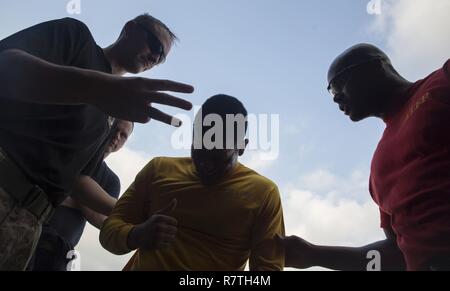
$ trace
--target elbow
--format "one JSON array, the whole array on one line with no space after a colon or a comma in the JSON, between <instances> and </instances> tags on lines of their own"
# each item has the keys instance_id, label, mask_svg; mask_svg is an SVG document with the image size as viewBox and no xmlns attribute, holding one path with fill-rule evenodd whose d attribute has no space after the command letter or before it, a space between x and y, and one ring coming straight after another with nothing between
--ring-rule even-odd
<instances>
[{"instance_id":1,"label":"elbow","mask_svg":"<svg viewBox=\"0 0 450 291\"><path fill-rule=\"evenodd\" d=\"M127 248L127 246L120 243L123 239L119 229L110 224L107 219L100 230L99 241L102 247L109 252L115 255L121 256L122 255L128 254L131 250ZM127 235L125 239L126 242Z\"/></svg>"},{"instance_id":2,"label":"elbow","mask_svg":"<svg viewBox=\"0 0 450 291\"><path fill-rule=\"evenodd\" d=\"M119 250L113 247L112 246L113 239L114 235L112 230L105 224L104 224L100 231L99 237L99 241L102 247L109 252L115 255L123 255L126 254L119 251Z\"/></svg>"},{"instance_id":3,"label":"elbow","mask_svg":"<svg viewBox=\"0 0 450 291\"><path fill-rule=\"evenodd\" d=\"M111 239L110 235L106 234L101 231L99 239L100 243L104 249L113 254L119 256L124 255L128 253L128 251L121 250L113 247L111 245Z\"/></svg>"}]
</instances>

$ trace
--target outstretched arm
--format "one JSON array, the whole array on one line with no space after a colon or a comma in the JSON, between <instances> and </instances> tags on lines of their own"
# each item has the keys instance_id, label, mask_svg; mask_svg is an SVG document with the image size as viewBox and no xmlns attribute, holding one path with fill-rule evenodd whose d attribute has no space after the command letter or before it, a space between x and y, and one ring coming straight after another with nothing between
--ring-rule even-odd
<instances>
[{"instance_id":1,"label":"outstretched arm","mask_svg":"<svg viewBox=\"0 0 450 291\"><path fill-rule=\"evenodd\" d=\"M88 104L96 106L105 113L114 117L131 121L145 123L153 119L176 126L181 126L179 120L156 109L150 105L154 103L167 105L187 110L192 109L192 104L182 99L160 92L167 91L186 93L190 93L194 90L192 86L171 81L121 77L95 71L66 66L57 65L36 57L24 51L16 49L9 49L0 52L0 86L2 90L0 98L6 98L33 103L74 105L79 104Z\"/></svg>"},{"instance_id":2,"label":"outstretched arm","mask_svg":"<svg viewBox=\"0 0 450 291\"><path fill-rule=\"evenodd\" d=\"M378 251L381 256L381 268L383 271L398 270L405 270L405 264L403 256L397 245L395 234L390 229L385 229L386 239L378 242L361 247L348 247L324 246L314 245L300 238L295 236L279 238L280 242L284 245L286 253L286 266L300 269L304 269L312 267L322 267L335 270L350 271L366 271L370 259L366 258L370 251Z\"/></svg>"}]
</instances>

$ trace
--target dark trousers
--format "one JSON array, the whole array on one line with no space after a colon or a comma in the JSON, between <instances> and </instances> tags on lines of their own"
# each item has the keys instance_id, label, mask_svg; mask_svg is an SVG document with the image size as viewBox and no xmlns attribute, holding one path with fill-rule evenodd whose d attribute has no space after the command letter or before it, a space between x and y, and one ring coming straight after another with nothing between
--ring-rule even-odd
<instances>
[{"instance_id":1,"label":"dark trousers","mask_svg":"<svg viewBox=\"0 0 450 291\"><path fill-rule=\"evenodd\" d=\"M30 271L67 271L67 266L71 258L67 258L68 254L73 248L64 238L57 234L55 230L48 226L44 226L43 230L34 255L29 264L27 270Z\"/></svg>"}]
</instances>

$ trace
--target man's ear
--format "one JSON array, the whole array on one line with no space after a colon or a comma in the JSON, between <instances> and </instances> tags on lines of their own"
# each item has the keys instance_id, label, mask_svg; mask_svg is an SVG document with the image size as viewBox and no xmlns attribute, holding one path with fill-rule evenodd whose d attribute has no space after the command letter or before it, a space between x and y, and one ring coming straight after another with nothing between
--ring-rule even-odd
<instances>
[{"instance_id":1,"label":"man's ear","mask_svg":"<svg viewBox=\"0 0 450 291\"><path fill-rule=\"evenodd\" d=\"M249 142L249 140L247 139L245 139L245 145L244 149L239 149L239 156L243 156L244 152L245 152L245 148L246 148Z\"/></svg>"}]
</instances>

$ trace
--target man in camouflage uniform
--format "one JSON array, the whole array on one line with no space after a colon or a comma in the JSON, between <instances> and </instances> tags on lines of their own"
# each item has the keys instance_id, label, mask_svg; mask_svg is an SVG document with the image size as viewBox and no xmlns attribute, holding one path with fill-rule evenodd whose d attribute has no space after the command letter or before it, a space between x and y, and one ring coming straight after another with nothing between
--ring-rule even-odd
<instances>
[{"instance_id":1,"label":"man in camouflage uniform","mask_svg":"<svg viewBox=\"0 0 450 291\"><path fill-rule=\"evenodd\" d=\"M99 47L86 25L77 20L68 18L46 22L26 29L0 41L0 148L2 152L0 160L0 270L24 270L36 246L41 230L41 225L50 218L54 208L70 195L79 203L107 217L117 201L105 192L91 177L101 163L110 130L112 117L135 122L146 123L152 119L180 127L180 121L152 107L152 102L190 110L193 104L160 91L190 93L194 90L191 86L170 81L121 77L127 73L138 74L164 62L176 37L163 23L150 15L144 14L126 23L117 41L106 48Z\"/></svg>"}]
</instances>

